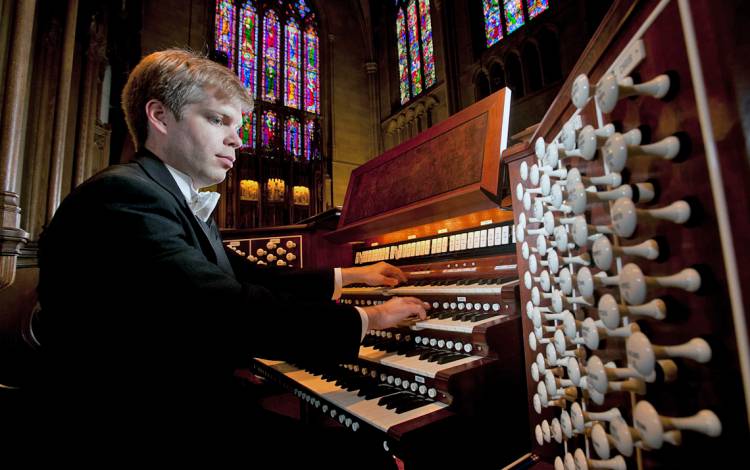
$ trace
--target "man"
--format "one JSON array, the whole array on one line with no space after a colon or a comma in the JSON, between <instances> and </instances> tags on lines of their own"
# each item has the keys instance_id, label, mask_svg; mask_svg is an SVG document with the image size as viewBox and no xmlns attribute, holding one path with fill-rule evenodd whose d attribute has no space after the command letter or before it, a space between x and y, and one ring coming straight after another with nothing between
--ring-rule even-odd
<instances>
[{"instance_id":1,"label":"man","mask_svg":"<svg viewBox=\"0 0 750 470\"><path fill-rule=\"evenodd\" d=\"M233 371L254 356L324 365L355 360L365 330L391 327L410 317L425 318L425 305L416 298L395 298L381 305L357 309L331 301L341 284L394 285L406 278L399 269L384 263L365 267L281 275L273 270L261 270L240 257L226 255L210 214L219 196L201 195L196 190L221 182L234 163L242 112L251 109L252 101L236 76L225 67L183 50L168 50L147 55L132 72L122 94L123 110L139 156L132 163L110 167L79 186L65 199L39 240L40 281L38 291L42 312L33 330L45 356L46 369L38 390L44 411L42 420L50 435L62 438L70 420L80 421L67 437L74 445L98 445L135 451L160 443L166 434L190 449L189 441L204 445L208 439L232 435L223 423L232 419L244 429L255 424L256 414L245 414L247 405L234 386ZM122 432L135 426L138 432Z\"/></svg>"}]
</instances>

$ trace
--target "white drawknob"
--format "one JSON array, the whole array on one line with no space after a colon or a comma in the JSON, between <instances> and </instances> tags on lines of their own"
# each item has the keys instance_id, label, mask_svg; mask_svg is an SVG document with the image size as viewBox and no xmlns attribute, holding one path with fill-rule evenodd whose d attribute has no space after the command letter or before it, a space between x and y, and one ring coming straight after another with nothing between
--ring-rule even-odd
<instances>
[{"instance_id":1,"label":"white drawknob","mask_svg":"<svg viewBox=\"0 0 750 470\"><path fill-rule=\"evenodd\" d=\"M546 144L543 138L542 137L538 137L535 142L535 146L534 147L536 156L538 161L543 161L544 159L546 148Z\"/></svg>"},{"instance_id":2,"label":"white drawknob","mask_svg":"<svg viewBox=\"0 0 750 470\"><path fill-rule=\"evenodd\" d=\"M615 172L612 172L606 175L598 176L582 176L580 172L577 168L573 168L568 171L566 178L566 190L570 193L577 183L581 183L587 185L620 186L622 182L622 178L620 174Z\"/></svg>"},{"instance_id":3,"label":"white drawknob","mask_svg":"<svg viewBox=\"0 0 750 470\"><path fill-rule=\"evenodd\" d=\"M589 125L585 126L578 135L577 143L581 157L587 160L592 160L595 156L597 148L605 144L608 137L614 134L614 126L609 124L602 129L606 129L605 132L600 132L601 129L595 129ZM622 135L628 145L639 145L641 142L642 135L639 129L635 128Z\"/></svg>"},{"instance_id":4,"label":"white drawknob","mask_svg":"<svg viewBox=\"0 0 750 470\"><path fill-rule=\"evenodd\" d=\"M655 189L652 183L644 182L646 183L641 183L622 185L612 190L593 193L597 200L604 201L615 200L621 198L626 198L630 199L635 203L650 202L656 197Z\"/></svg>"},{"instance_id":5,"label":"white drawknob","mask_svg":"<svg viewBox=\"0 0 750 470\"><path fill-rule=\"evenodd\" d=\"M651 381L654 377L656 359L681 357L691 359L701 363L707 363L711 358L712 352L710 347L706 341L701 338L694 338L684 344L672 346L666 346L652 345L650 341L646 335L640 332L635 332L626 340L626 347L628 364L636 370L644 377Z\"/></svg>"},{"instance_id":6,"label":"white drawknob","mask_svg":"<svg viewBox=\"0 0 750 470\"><path fill-rule=\"evenodd\" d=\"M557 281L561 291L566 295L571 295L573 290L573 282L575 279L575 277L567 267L561 270L557 279Z\"/></svg>"},{"instance_id":7,"label":"white drawknob","mask_svg":"<svg viewBox=\"0 0 750 470\"><path fill-rule=\"evenodd\" d=\"M648 401L642 400L637 403L633 413L634 425L639 432L644 443L651 449L660 449L665 439L665 430L671 430L675 429L696 431L711 437L718 437L722 431L722 425L716 414L709 410L705 409L692 416L677 418L660 416L653 406Z\"/></svg>"},{"instance_id":8,"label":"white drawknob","mask_svg":"<svg viewBox=\"0 0 750 470\"><path fill-rule=\"evenodd\" d=\"M614 329L621 325L621 315L644 316L660 320L666 318L666 304L660 299L655 299L643 305L635 305L627 306L618 304L614 297L610 294L604 294L599 300L597 308L600 319L607 328Z\"/></svg>"},{"instance_id":9,"label":"white drawknob","mask_svg":"<svg viewBox=\"0 0 750 470\"><path fill-rule=\"evenodd\" d=\"M577 286L582 296L593 296L596 286L613 286L618 284L619 280L618 276L604 276L599 273L599 275L594 276L588 267L582 267L577 273Z\"/></svg>"},{"instance_id":10,"label":"white drawknob","mask_svg":"<svg viewBox=\"0 0 750 470\"><path fill-rule=\"evenodd\" d=\"M585 74L580 74L574 80L571 91L571 99L574 106L578 109L580 109L584 107L590 96L590 86L588 78Z\"/></svg>"},{"instance_id":11,"label":"white drawknob","mask_svg":"<svg viewBox=\"0 0 750 470\"><path fill-rule=\"evenodd\" d=\"M616 133L607 139L602 149L604 160L610 171L621 172L625 167L628 156L642 155L662 158L667 160L671 160L678 155L680 148L680 142L678 138L674 136L667 137L656 143L645 145L631 145L622 134Z\"/></svg>"},{"instance_id":12,"label":"white drawknob","mask_svg":"<svg viewBox=\"0 0 750 470\"><path fill-rule=\"evenodd\" d=\"M589 388L595 390L600 393L606 393L610 388L610 379L641 378L638 372L632 368L614 368L606 367L598 356L592 355L587 362L587 375L588 379L587 384Z\"/></svg>"},{"instance_id":13,"label":"white drawknob","mask_svg":"<svg viewBox=\"0 0 750 470\"><path fill-rule=\"evenodd\" d=\"M638 305L645 302L647 293L647 288L650 286L669 287L678 288L691 292L695 292L700 288L701 282L700 274L694 268L687 268L674 275L654 277L644 275L638 265L629 262L623 269L619 276L620 284L620 291L625 302L631 305Z\"/></svg>"},{"instance_id":14,"label":"white drawknob","mask_svg":"<svg viewBox=\"0 0 750 470\"><path fill-rule=\"evenodd\" d=\"M529 169L528 165L526 161L524 161L520 164L519 169L520 177L522 181L526 181L528 179L529 173Z\"/></svg>"},{"instance_id":15,"label":"white drawknob","mask_svg":"<svg viewBox=\"0 0 750 470\"><path fill-rule=\"evenodd\" d=\"M651 239L645 241L637 245L627 246L613 247L608 237L602 236L597 239L593 244L592 249L593 258L596 266L603 270L607 270L611 268L615 254L641 257L646 259L653 260L659 256L659 245L655 240Z\"/></svg>"},{"instance_id":16,"label":"white drawknob","mask_svg":"<svg viewBox=\"0 0 750 470\"><path fill-rule=\"evenodd\" d=\"M682 200L676 201L668 206L662 208L646 210L640 209L636 209L631 199L625 198L621 198L616 201L612 208L612 220L615 233L620 236L627 238L633 235L637 226L637 221L638 217L648 217L657 219L670 221L674 223L682 224L689 220L691 212L690 204Z\"/></svg>"},{"instance_id":17,"label":"white drawknob","mask_svg":"<svg viewBox=\"0 0 750 470\"><path fill-rule=\"evenodd\" d=\"M583 248L588 246L590 240L589 231L594 232L597 237L601 234L613 234L611 226L603 225L588 225L584 216L577 216L576 219L572 225L572 232L573 240L577 246Z\"/></svg>"},{"instance_id":18,"label":"white drawknob","mask_svg":"<svg viewBox=\"0 0 750 470\"><path fill-rule=\"evenodd\" d=\"M632 455L634 447L634 439L640 439L640 436L637 430L629 426L624 419L615 419L610 422L609 429L613 444L622 455L629 457Z\"/></svg>"},{"instance_id":19,"label":"white drawknob","mask_svg":"<svg viewBox=\"0 0 750 470\"><path fill-rule=\"evenodd\" d=\"M599 423L594 423L591 429L591 439L593 447L597 455L603 459L607 459L610 458L610 443L611 437L606 432L603 426Z\"/></svg>"},{"instance_id":20,"label":"white drawknob","mask_svg":"<svg viewBox=\"0 0 750 470\"><path fill-rule=\"evenodd\" d=\"M618 100L630 96L638 95L649 96L656 98L662 98L668 93L670 86L670 78L665 74L661 74L649 81L639 84L633 84L632 78L628 77L618 80L614 73L610 72L604 76L596 87L596 100L602 112L607 114L611 112L616 105Z\"/></svg>"}]
</instances>

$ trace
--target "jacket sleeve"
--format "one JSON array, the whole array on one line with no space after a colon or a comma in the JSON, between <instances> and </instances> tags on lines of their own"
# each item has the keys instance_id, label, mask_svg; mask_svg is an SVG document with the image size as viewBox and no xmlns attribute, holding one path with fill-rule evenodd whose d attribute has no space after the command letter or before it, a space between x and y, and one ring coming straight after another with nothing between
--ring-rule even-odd
<instances>
[{"instance_id":1,"label":"jacket sleeve","mask_svg":"<svg viewBox=\"0 0 750 470\"><path fill-rule=\"evenodd\" d=\"M170 195L159 187L143 179L117 176L99 179L83 188L65 202L44 234L40 250L40 263L43 276L40 280L40 298L43 308L49 307L56 311L49 332L64 332L83 342L96 340L99 344L119 343L127 333L142 338L144 342L165 342L178 352L182 348L202 348L212 355L219 349L224 357L258 356L293 361L306 360L344 362L356 358L360 340L361 318L353 307L324 300L333 290L333 274L305 274L286 284L264 279L267 274L234 278L207 259L196 242L189 220ZM292 289L306 293L301 301ZM102 314L102 305L107 305L106 314ZM329 293L315 293L316 289L325 290Z\"/></svg>"},{"instance_id":2,"label":"jacket sleeve","mask_svg":"<svg viewBox=\"0 0 750 470\"><path fill-rule=\"evenodd\" d=\"M310 301L325 301L331 299L334 291L334 268L317 270L284 270L258 266L250 262L232 250L226 250L236 276L241 281L263 286L280 296L286 297L291 296Z\"/></svg>"}]
</instances>

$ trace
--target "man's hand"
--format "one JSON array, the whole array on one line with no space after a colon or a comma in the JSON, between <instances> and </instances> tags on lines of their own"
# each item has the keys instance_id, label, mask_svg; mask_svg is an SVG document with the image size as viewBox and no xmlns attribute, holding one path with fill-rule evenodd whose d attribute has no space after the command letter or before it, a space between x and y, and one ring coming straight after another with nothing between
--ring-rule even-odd
<instances>
[{"instance_id":1,"label":"man's hand","mask_svg":"<svg viewBox=\"0 0 750 470\"><path fill-rule=\"evenodd\" d=\"M393 327L405 320L413 318L414 319L426 320L426 312L431 306L415 297L393 297L385 303L378 305L363 307L368 317L369 323L369 329L374 329L379 330Z\"/></svg>"},{"instance_id":2,"label":"man's hand","mask_svg":"<svg viewBox=\"0 0 750 470\"><path fill-rule=\"evenodd\" d=\"M407 278L402 270L385 262L379 262L368 266L344 268L341 269L343 287L344 286L357 283L372 286L383 286L394 287L400 282L406 282Z\"/></svg>"}]
</instances>

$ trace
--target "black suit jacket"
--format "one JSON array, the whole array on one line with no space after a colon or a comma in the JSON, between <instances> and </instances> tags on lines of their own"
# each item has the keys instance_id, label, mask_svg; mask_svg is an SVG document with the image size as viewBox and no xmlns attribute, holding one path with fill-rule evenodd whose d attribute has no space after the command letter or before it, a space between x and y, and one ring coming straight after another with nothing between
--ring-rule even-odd
<instances>
[{"instance_id":1,"label":"black suit jacket","mask_svg":"<svg viewBox=\"0 0 750 470\"><path fill-rule=\"evenodd\" d=\"M230 385L233 370L246 364L251 356L329 364L353 360L357 356L362 322L354 307L332 303L333 271L284 273L256 267L239 256L226 255L219 243L216 227L196 219L162 161L147 153L131 163L109 167L80 186L65 199L39 241L40 280L38 290L42 312L34 332L41 344L46 366L37 389L51 414L75 406L77 416L93 420L95 426L114 429L121 422L147 422L150 429L174 429L177 423L198 423L204 418L231 412L236 406Z\"/></svg>"}]
</instances>

